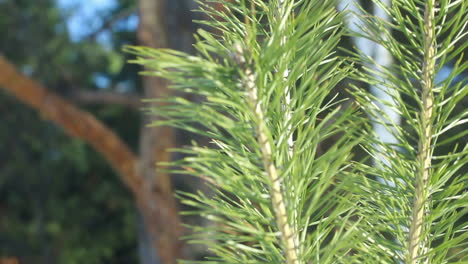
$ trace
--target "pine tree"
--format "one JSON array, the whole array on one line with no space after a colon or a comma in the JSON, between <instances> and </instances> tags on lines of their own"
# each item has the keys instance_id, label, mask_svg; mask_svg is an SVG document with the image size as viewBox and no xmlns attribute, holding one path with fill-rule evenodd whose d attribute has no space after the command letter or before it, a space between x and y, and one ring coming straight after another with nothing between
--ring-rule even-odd
<instances>
[{"instance_id":1,"label":"pine tree","mask_svg":"<svg viewBox=\"0 0 468 264\"><path fill-rule=\"evenodd\" d=\"M173 163L177 172L202 178L212 187L213 195L186 193L179 194L184 203L194 208L189 214L198 214L213 222L211 226L193 227L194 233L188 239L193 243L208 245L211 254L204 263L451 263L464 261L467 233L462 218L466 213L466 174L462 168L468 160L466 145L458 145L448 153L436 154L438 147L458 140L467 134L463 131L445 138L446 133L467 121L468 109L456 110L468 92L466 81L454 83L453 79L468 67L461 55L467 44L453 45L466 37L466 3L462 1L439 1L395 0L391 7L382 6L391 19L390 24L371 16L362 16L365 36L385 47L397 61L393 66L376 67L380 71L366 72L375 61L359 55L349 58L339 57L336 52L344 31L344 14L337 11L335 1L278 0L274 1L217 1L225 6L223 12L204 4L203 12L216 19L202 22L216 30L198 30L195 56L173 50L127 47L127 51L139 56L133 61L150 69L145 74L166 78L172 82L172 88L184 94L200 96L205 99L202 103L192 102L182 96L164 99L164 104L150 112L165 118L153 125L170 125L209 138L211 143L204 147L194 142L192 146L176 150L187 156ZM380 102L393 108L404 120L403 124L388 124L384 114L376 107L374 96L360 86L352 89L355 103L336 94L336 85L347 77L353 77L365 84L396 89L391 102ZM396 146L376 140L369 124L380 119L383 126L390 127L400 143ZM369 167L366 157L356 160L352 157L359 145L370 153L385 150L386 162ZM439 82L435 81L437 70L457 58L450 77ZM389 29L400 31L406 39L395 38ZM392 186L375 179L383 179L396 185Z\"/></svg>"}]
</instances>

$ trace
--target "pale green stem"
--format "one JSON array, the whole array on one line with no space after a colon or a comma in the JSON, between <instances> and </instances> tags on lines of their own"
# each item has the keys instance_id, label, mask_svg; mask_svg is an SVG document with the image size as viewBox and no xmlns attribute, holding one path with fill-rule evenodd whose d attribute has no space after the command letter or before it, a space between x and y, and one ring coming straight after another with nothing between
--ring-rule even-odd
<instances>
[{"instance_id":1,"label":"pale green stem","mask_svg":"<svg viewBox=\"0 0 468 264\"><path fill-rule=\"evenodd\" d=\"M272 158L272 150L271 143L268 137L268 129L265 120L265 116L261 106L261 102L258 98L258 91L255 80L255 75L252 70L247 64L242 47L236 46L236 51L235 58L244 72L244 76L242 83L246 89L246 94L248 102L251 107L256 119L255 126L257 140L261 151L262 157L261 157L265 170L270 182L270 191L272 200L272 204L276 220L284 246L286 264L299 264L297 249L295 242L296 235L290 225L288 219L284 195L282 191L281 180Z\"/></svg>"},{"instance_id":2,"label":"pale green stem","mask_svg":"<svg viewBox=\"0 0 468 264\"><path fill-rule=\"evenodd\" d=\"M430 174L432 149L431 148L433 103L433 83L435 72L435 62L436 46L434 18L435 14L435 0L429 0L426 4L425 8L424 21L425 29L423 70L422 89L422 108L420 113L421 133L418 146L419 155L418 156L418 170L416 175L415 190L415 197L413 207L412 218L409 235L407 263L412 264L422 263L420 256L426 250L427 246L423 238L424 234L424 215L425 211L428 207L427 191Z\"/></svg>"},{"instance_id":3,"label":"pale green stem","mask_svg":"<svg viewBox=\"0 0 468 264\"><path fill-rule=\"evenodd\" d=\"M291 122L292 115L291 104L291 86L286 85L284 89L284 101L283 105L284 111L284 122L289 124L286 127L286 133L290 135L287 138L288 156L291 160L294 152L294 147L293 130ZM285 0L279 0L278 5L278 14L276 18L279 22L283 17L288 17L286 13ZM287 41L287 36L284 29L285 26L279 28L279 34L282 34L281 45L284 46ZM290 71L287 67L283 72L283 81L287 83ZM298 211L297 206L295 203L294 212L294 219L298 219ZM295 195L295 187L291 185L291 189L289 191ZM295 245L299 245L298 236L295 236ZM280 65L285 63L284 56L280 61ZM296 229L292 231L296 234ZM286 25L286 23L281 23L282 25Z\"/></svg>"},{"instance_id":4,"label":"pale green stem","mask_svg":"<svg viewBox=\"0 0 468 264\"><path fill-rule=\"evenodd\" d=\"M290 122L291 117L291 100L290 87L286 85L285 90L285 97L284 101L285 109L285 122ZM288 150L289 157L291 158L293 154L294 145L293 136L291 132L292 131L292 127L291 123L288 124L287 129L286 128L288 134L290 134L290 135L287 140ZM279 13L278 18L281 19L281 17L285 15L285 13L284 15L286 9L284 4L285 0L279 0ZM289 69L285 69L283 73L283 80L286 82L288 78L289 74ZM284 35L281 41L281 45L284 45L286 43L287 39L286 35ZM283 31L283 28L280 28L280 31Z\"/></svg>"}]
</instances>

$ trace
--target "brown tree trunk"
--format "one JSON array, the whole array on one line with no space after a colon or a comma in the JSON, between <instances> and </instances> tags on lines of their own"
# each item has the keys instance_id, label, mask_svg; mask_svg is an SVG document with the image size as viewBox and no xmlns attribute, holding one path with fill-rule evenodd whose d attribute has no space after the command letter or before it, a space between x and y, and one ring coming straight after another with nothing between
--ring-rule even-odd
<instances>
[{"instance_id":1,"label":"brown tree trunk","mask_svg":"<svg viewBox=\"0 0 468 264\"><path fill-rule=\"evenodd\" d=\"M176 259L182 257L182 245L180 238L182 231L176 203L171 183L171 176L166 172L162 171L160 167L156 166L156 162L167 162L172 159L168 149L175 146L175 138L173 129L168 127L147 127L159 118L151 115L144 115L142 122L140 137L140 158L139 168L147 189L149 212L142 212L143 222L147 228L150 236L146 241L151 241L163 264L169 264L176 263ZM138 38L141 45L154 48L168 48L167 26L164 14L166 10L165 0L139 0L139 7L140 23L138 29ZM143 76L143 98L162 98L170 95L167 82L160 78ZM141 256L143 264L154 264L154 260L150 260L151 256ZM173 210L160 211L160 204L165 204ZM161 103L153 103L145 106L158 107ZM163 224L167 228L157 228ZM149 252L143 249L139 252Z\"/></svg>"}]
</instances>

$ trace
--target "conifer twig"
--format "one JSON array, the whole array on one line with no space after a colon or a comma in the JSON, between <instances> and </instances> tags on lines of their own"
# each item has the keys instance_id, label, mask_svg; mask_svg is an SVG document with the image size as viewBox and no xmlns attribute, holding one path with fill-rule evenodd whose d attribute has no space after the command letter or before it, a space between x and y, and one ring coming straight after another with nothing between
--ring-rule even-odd
<instances>
[{"instance_id":1,"label":"conifer twig","mask_svg":"<svg viewBox=\"0 0 468 264\"><path fill-rule=\"evenodd\" d=\"M245 57L243 48L238 44L236 44L234 58L243 71L242 85L245 86L246 90L247 101L251 107L256 119L255 127L257 140L260 147L262 156L261 158L267 175L271 183L270 189L273 208L275 215L277 224L283 240L286 260L286 264L299 264L297 250L297 246L295 245L296 237L289 223L286 208L284 197L281 186L281 180L272 158L272 147L267 135L267 127L265 121L265 116L261 106L261 102L258 97L258 90L255 81L255 75L252 70L248 65Z\"/></svg>"},{"instance_id":2,"label":"conifer twig","mask_svg":"<svg viewBox=\"0 0 468 264\"><path fill-rule=\"evenodd\" d=\"M433 22L434 18L435 0L431 0L425 5L424 22L425 27L424 54L422 84L422 108L420 114L421 133L418 145L418 170L416 176L414 205L413 206L408 248L409 252L407 263L412 264L418 263L420 249L425 249L426 247L422 238L423 233L424 213L427 206L427 185L430 177L432 125L431 121L433 112L433 81L435 73L436 40L434 35L435 31Z\"/></svg>"},{"instance_id":3,"label":"conifer twig","mask_svg":"<svg viewBox=\"0 0 468 264\"><path fill-rule=\"evenodd\" d=\"M291 131L292 131L292 124L290 123L291 117L291 111L290 107L291 101L291 96L290 87L286 85L285 90L284 106L285 110L285 122L289 122L286 129L289 135L287 139L288 151L290 159L291 158L293 154L294 144L293 135ZM284 0L279 0L279 7L278 18L276 19L282 19L280 18L284 16L285 8ZM283 78L284 82L286 82L289 76L290 69L286 68L283 72ZM281 44L282 46L286 44L287 39L286 35L284 35L281 40ZM284 30L284 28L280 28L280 31Z\"/></svg>"}]
</instances>

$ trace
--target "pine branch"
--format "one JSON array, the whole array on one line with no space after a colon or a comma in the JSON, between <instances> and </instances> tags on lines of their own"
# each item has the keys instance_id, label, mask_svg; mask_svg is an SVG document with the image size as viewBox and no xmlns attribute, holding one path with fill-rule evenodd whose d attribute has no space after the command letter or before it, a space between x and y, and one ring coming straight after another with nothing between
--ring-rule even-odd
<instances>
[{"instance_id":1,"label":"pine branch","mask_svg":"<svg viewBox=\"0 0 468 264\"><path fill-rule=\"evenodd\" d=\"M298 264L297 247L295 243L297 235L293 231L292 227L290 226L287 214L285 200L282 188L282 181L274 164L272 156L272 147L268 136L270 133L265 123L265 115L261 103L258 98L258 90L255 83L256 81L255 75L247 63L247 59L244 53L246 51L239 45L235 45L235 58L240 67L244 72L242 83L246 90L248 103L255 116L256 137L261 150L264 169L270 181L270 190L272 199L272 203L276 218L276 221L281 234L285 249L286 261L287 264Z\"/></svg>"},{"instance_id":2,"label":"pine branch","mask_svg":"<svg viewBox=\"0 0 468 264\"><path fill-rule=\"evenodd\" d=\"M432 123L434 111L433 102L434 104L433 92L434 86L433 81L435 77L435 55L437 52L435 34L434 16L435 10L435 0L430 0L425 4L424 21L424 31L425 35L424 46L424 58L422 67L423 71L423 79L421 80L422 94L422 108L420 114L421 133L418 145L418 157L419 163L417 169L417 173L415 176L415 196L412 211L412 217L409 235L408 251L409 253L407 262L411 264L416 264L419 260L420 254L424 254L427 250L427 246L424 240L423 231L425 223L424 218L425 211L429 210L428 207L428 182L430 179L432 152L433 152L431 140L433 136L433 130Z\"/></svg>"},{"instance_id":3,"label":"pine branch","mask_svg":"<svg viewBox=\"0 0 468 264\"><path fill-rule=\"evenodd\" d=\"M177 91L204 96L207 101L195 103L180 97L167 98L166 104L151 110L162 118L154 125L169 125L211 138L212 145L201 147L194 143L191 147L177 149L187 157L174 163L174 167L183 167L178 172L206 179L213 188L213 197L208 197L202 193L181 195L183 202L195 209L188 214L199 214L214 223L208 227L194 227L195 233L189 238L195 243L208 244L213 255L204 263L335 263L355 259L348 251L361 245L362 236L354 226L357 202L352 190L356 174L351 159L351 151L363 138L357 132L361 122L352 107L345 107L332 91L351 71L335 53L342 34L341 27L342 15L336 12L333 0L325 0L319 5L311 1L239 1L228 2L222 12L207 5L204 11L211 17L220 17L215 21L203 22L218 29L216 34L200 30L195 45L198 54L194 56L171 50L127 46L126 50L139 56L133 62L146 66L148 74L169 79ZM327 142L327 149L318 150L321 142ZM283 3L284 10L279 10L279 3ZM294 139L294 151L289 147ZM290 102L286 101L288 90Z\"/></svg>"},{"instance_id":4,"label":"pine branch","mask_svg":"<svg viewBox=\"0 0 468 264\"><path fill-rule=\"evenodd\" d=\"M363 186L362 202L368 206L362 207L363 215L368 215L368 225L359 226L373 242L366 243L366 254L372 256L364 258L381 263L396 262L412 264L429 263L448 263L463 261L468 233L462 217L468 212L466 208L466 182L467 178L466 169L462 164L468 162L468 146L463 138L466 134L461 126L467 122L468 110L463 105L463 97L468 94L468 87L464 81L456 80L468 65L463 59L463 49L467 45L461 43L463 36L467 36L466 27L466 1L429 1L425 3L414 0L393 0L391 8L376 0L392 20L386 21L369 16L363 16L360 36L366 37L388 50L395 59L395 64L387 67L365 67L366 73L358 72L358 79L371 85L384 85L398 92L402 96L392 96L391 100L395 103L393 107L403 120L402 125L387 124L379 106L374 103L377 97L364 90L356 87L355 95L358 102L367 113L383 125L394 128L393 133L400 143L396 145L369 140L365 145L369 153L381 148L387 162L381 162L376 168L363 165L363 171L371 177L380 177L386 181L382 184L372 178ZM437 72L449 64L451 72L448 77L437 79ZM377 61L361 56L355 55L363 65L378 65ZM385 182L395 182L395 186L387 186ZM395 241L387 239L389 234L395 237ZM379 102L389 105L393 103L380 100ZM398 38L388 29L399 33ZM370 192L376 197L369 197Z\"/></svg>"}]
</instances>

